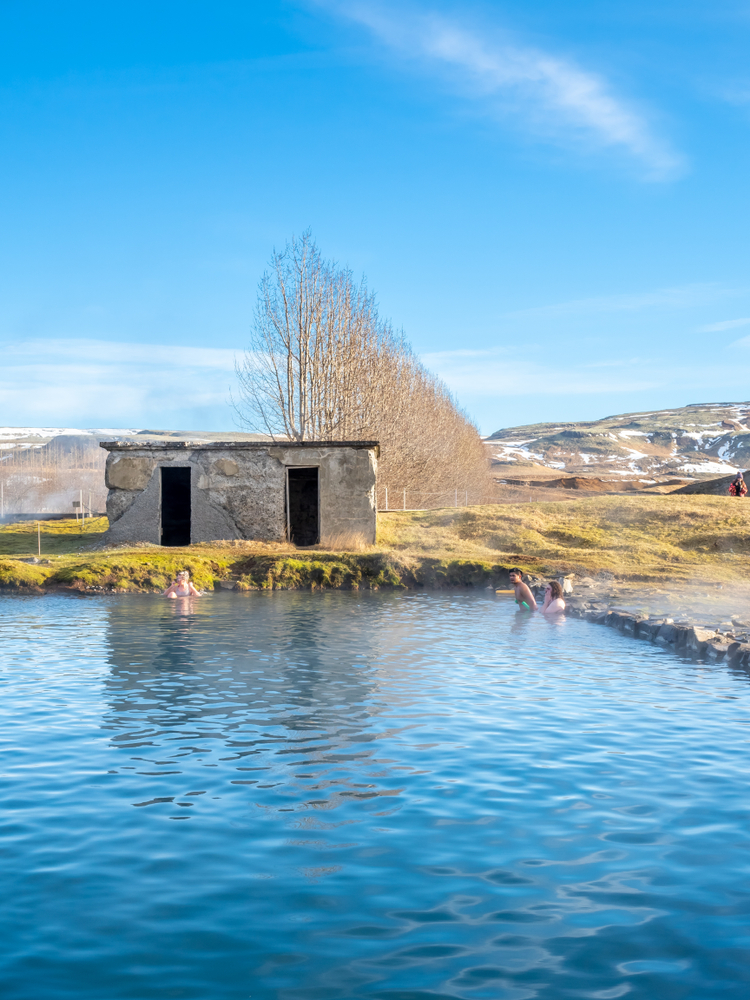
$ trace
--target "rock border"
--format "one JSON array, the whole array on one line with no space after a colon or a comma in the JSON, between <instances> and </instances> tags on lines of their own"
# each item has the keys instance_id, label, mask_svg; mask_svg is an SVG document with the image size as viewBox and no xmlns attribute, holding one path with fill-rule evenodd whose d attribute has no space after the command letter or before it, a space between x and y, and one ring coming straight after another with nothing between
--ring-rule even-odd
<instances>
[{"instance_id":1,"label":"rock border","mask_svg":"<svg viewBox=\"0 0 750 1000\"><path fill-rule=\"evenodd\" d=\"M566 615L613 628L624 634L647 641L671 650L681 656L713 662L725 661L740 666L750 666L750 643L729 639L715 629L691 624L676 623L669 617L650 617L612 609L603 609L587 606L585 602L568 596L566 600Z\"/></svg>"}]
</instances>

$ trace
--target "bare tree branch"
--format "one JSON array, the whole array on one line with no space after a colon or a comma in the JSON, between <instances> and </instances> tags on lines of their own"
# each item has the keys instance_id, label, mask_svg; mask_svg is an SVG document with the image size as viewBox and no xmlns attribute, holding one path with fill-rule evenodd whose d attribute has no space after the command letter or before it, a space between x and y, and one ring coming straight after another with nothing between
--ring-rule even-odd
<instances>
[{"instance_id":1,"label":"bare tree branch","mask_svg":"<svg viewBox=\"0 0 750 1000\"><path fill-rule=\"evenodd\" d=\"M261 279L250 343L243 360L236 366L239 385L238 413L244 425L293 441L376 439L381 442L380 481L397 490L485 489L488 481L488 462L477 429L456 404L444 384L425 369L404 338L379 317L375 297L363 282L356 284L350 271L322 258L309 230L272 254L269 271Z\"/></svg>"}]
</instances>

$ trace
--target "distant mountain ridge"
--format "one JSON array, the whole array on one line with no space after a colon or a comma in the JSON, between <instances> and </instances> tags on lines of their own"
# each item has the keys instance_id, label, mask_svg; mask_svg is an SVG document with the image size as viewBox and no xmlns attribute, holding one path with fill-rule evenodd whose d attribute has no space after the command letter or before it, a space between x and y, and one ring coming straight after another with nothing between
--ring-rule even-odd
<instances>
[{"instance_id":1,"label":"distant mountain ridge","mask_svg":"<svg viewBox=\"0 0 750 1000\"><path fill-rule=\"evenodd\" d=\"M700 479L725 475L750 467L750 402L694 404L679 408L616 415L590 422L533 424L498 430L486 440L495 462L520 468L533 464L573 475L676 476Z\"/></svg>"},{"instance_id":2,"label":"distant mountain ridge","mask_svg":"<svg viewBox=\"0 0 750 1000\"><path fill-rule=\"evenodd\" d=\"M11 427L0 427L0 451L16 448L32 448L39 449L57 442L73 442L79 447L97 447L100 441L117 440L149 441L160 440L166 441L221 440L243 441L268 440L268 435L233 431L225 432L191 431L122 428L97 428Z\"/></svg>"}]
</instances>

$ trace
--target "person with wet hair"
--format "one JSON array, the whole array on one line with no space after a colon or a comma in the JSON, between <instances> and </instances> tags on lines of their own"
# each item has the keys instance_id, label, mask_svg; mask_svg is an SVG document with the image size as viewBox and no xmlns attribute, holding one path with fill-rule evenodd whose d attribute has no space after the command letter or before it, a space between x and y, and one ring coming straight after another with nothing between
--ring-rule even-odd
<instances>
[{"instance_id":1,"label":"person with wet hair","mask_svg":"<svg viewBox=\"0 0 750 1000\"><path fill-rule=\"evenodd\" d=\"M526 610L533 611L537 610L537 605L534 597L530 589L527 584L523 582L523 575L522 570L516 567L509 571L510 582L515 591L515 600L520 610Z\"/></svg>"},{"instance_id":2,"label":"person with wet hair","mask_svg":"<svg viewBox=\"0 0 750 1000\"><path fill-rule=\"evenodd\" d=\"M176 578L164 592L164 596L173 599L194 596L200 598L201 594L190 580L188 571L184 570L177 573Z\"/></svg>"},{"instance_id":3,"label":"person with wet hair","mask_svg":"<svg viewBox=\"0 0 750 1000\"><path fill-rule=\"evenodd\" d=\"M540 611L544 614L556 614L564 612L566 606L563 597L563 590L561 585L556 579L546 585L543 605Z\"/></svg>"},{"instance_id":4,"label":"person with wet hair","mask_svg":"<svg viewBox=\"0 0 750 1000\"><path fill-rule=\"evenodd\" d=\"M747 493L747 487L744 480L742 471L738 471L736 476L729 485L728 491L730 495L739 498L744 497Z\"/></svg>"}]
</instances>

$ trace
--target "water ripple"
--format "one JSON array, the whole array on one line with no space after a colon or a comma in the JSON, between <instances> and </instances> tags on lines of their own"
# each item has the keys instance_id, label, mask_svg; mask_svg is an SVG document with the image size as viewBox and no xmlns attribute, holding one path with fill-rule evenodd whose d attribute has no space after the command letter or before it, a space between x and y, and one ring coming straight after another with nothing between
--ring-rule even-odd
<instances>
[{"instance_id":1,"label":"water ripple","mask_svg":"<svg viewBox=\"0 0 750 1000\"><path fill-rule=\"evenodd\" d=\"M127 595L115 598L17 597L0 600L1 841L4 857L1 981L7 1000L144 1000L180 997L204 1000L371 1000L627 998L634 1000L744 1000L750 985L750 813L748 747L750 696L746 674L724 666L695 665L588 623L518 615L510 603L486 594L221 594L188 604Z\"/></svg>"}]
</instances>

